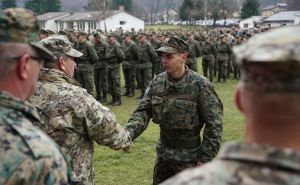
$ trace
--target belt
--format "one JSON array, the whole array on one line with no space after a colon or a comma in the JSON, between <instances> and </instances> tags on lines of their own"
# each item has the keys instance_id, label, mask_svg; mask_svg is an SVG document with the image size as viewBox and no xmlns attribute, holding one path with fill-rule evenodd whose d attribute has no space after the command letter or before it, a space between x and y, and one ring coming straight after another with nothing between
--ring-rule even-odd
<instances>
[{"instance_id":1,"label":"belt","mask_svg":"<svg viewBox=\"0 0 300 185\"><path fill-rule=\"evenodd\" d=\"M196 148L200 146L200 136L194 136L189 138L183 139L179 139L174 137L170 138L164 137L161 133L160 137L160 141L166 146L170 148L190 149Z\"/></svg>"}]
</instances>

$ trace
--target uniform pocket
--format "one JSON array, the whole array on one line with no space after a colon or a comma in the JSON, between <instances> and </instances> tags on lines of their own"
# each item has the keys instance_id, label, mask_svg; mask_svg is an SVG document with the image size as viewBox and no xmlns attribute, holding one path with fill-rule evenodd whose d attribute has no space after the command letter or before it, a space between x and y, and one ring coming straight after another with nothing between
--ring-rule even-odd
<instances>
[{"instance_id":1,"label":"uniform pocket","mask_svg":"<svg viewBox=\"0 0 300 185\"><path fill-rule=\"evenodd\" d=\"M163 102L163 98L158 96L152 96L151 105L152 103L152 117L153 115L152 121L155 123L159 124L162 120Z\"/></svg>"}]
</instances>

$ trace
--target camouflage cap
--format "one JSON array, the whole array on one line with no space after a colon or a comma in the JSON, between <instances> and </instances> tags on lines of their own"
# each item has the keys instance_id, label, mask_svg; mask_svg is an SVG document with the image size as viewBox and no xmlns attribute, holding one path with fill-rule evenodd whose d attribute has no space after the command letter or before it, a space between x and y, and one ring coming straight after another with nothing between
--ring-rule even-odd
<instances>
[{"instance_id":1,"label":"camouflage cap","mask_svg":"<svg viewBox=\"0 0 300 185\"><path fill-rule=\"evenodd\" d=\"M169 54L176 53L180 53L187 52L189 49L189 47L187 43L182 39L175 36L174 36L170 38L167 38L165 44L161 47L156 50L158 52L171 53Z\"/></svg>"},{"instance_id":2,"label":"camouflage cap","mask_svg":"<svg viewBox=\"0 0 300 185\"><path fill-rule=\"evenodd\" d=\"M67 35L67 32L63 30L60 30L58 33L58 34L63 35Z\"/></svg>"},{"instance_id":3,"label":"camouflage cap","mask_svg":"<svg viewBox=\"0 0 300 185\"><path fill-rule=\"evenodd\" d=\"M78 34L78 36L87 36L88 34L87 33L83 31L79 31Z\"/></svg>"},{"instance_id":4,"label":"camouflage cap","mask_svg":"<svg viewBox=\"0 0 300 185\"><path fill-rule=\"evenodd\" d=\"M48 34L48 31L47 30L43 28L44 29L40 29L39 33L42 34Z\"/></svg>"},{"instance_id":5,"label":"camouflage cap","mask_svg":"<svg viewBox=\"0 0 300 185\"><path fill-rule=\"evenodd\" d=\"M26 43L32 46L38 52L40 56L48 60L54 61L55 59L54 55L46 49L44 48L38 43L32 42L38 40L39 27L38 26L37 21L33 13L29 10L21 8L8 8L0 12L0 42Z\"/></svg>"},{"instance_id":6,"label":"camouflage cap","mask_svg":"<svg viewBox=\"0 0 300 185\"><path fill-rule=\"evenodd\" d=\"M101 37L99 33L97 32L93 34L93 37L96 38L100 38Z\"/></svg>"},{"instance_id":7,"label":"camouflage cap","mask_svg":"<svg viewBox=\"0 0 300 185\"><path fill-rule=\"evenodd\" d=\"M108 37L115 37L117 36L113 33L109 33L105 35Z\"/></svg>"},{"instance_id":8,"label":"camouflage cap","mask_svg":"<svg viewBox=\"0 0 300 185\"><path fill-rule=\"evenodd\" d=\"M68 56L78 58L76 57L81 57L83 54L73 48L72 49L72 45L65 35L53 35L51 36L46 38L40 41L43 45L46 48L53 52L61 52L67 55Z\"/></svg>"},{"instance_id":9,"label":"camouflage cap","mask_svg":"<svg viewBox=\"0 0 300 185\"><path fill-rule=\"evenodd\" d=\"M242 80L250 87L262 90L285 90L294 91L292 90L300 91L300 29L299 25L294 27L287 27L274 30L264 33L257 34L244 44L243 45L234 47L234 52L236 56L236 61L242 70Z\"/></svg>"}]
</instances>

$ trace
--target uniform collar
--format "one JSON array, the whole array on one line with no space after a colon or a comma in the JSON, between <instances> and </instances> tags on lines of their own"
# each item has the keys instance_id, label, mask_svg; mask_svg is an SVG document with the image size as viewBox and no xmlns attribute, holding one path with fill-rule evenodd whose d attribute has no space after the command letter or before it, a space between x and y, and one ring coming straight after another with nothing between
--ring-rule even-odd
<instances>
[{"instance_id":1,"label":"uniform collar","mask_svg":"<svg viewBox=\"0 0 300 185\"><path fill-rule=\"evenodd\" d=\"M0 91L0 107L3 107L13 109L17 111L23 112L29 119L34 119L34 121L36 121L40 122L40 118L37 111L35 107L27 101L24 101L12 96L8 93L3 91Z\"/></svg>"},{"instance_id":2,"label":"uniform collar","mask_svg":"<svg viewBox=\"0 0 300 185\"><path fill-rule=\"evenodd\" d=\"M300 153L292 149L288 148L281 149L268 145L249 144L243 143L245 144L237 143L227 143L218 156L219 159L230 160L235 160L253 163L258 163L267 164L271 166L275 166L281 168L289 169L297 171L300 171Z\"/></svg>"},{"instance_id":3,"label":"uniform collar","mask_svg":"<svg viewBox=\"0 0 300 185\"><path fill-rule=\"evenodd\" d=\"M80 84L74 79L67 75L63 72L59 70L56 69L42 68L40 74L39 81L43 83L44 82L65 82L73 85L80 86Z\"/></svg>"}]
</instances>

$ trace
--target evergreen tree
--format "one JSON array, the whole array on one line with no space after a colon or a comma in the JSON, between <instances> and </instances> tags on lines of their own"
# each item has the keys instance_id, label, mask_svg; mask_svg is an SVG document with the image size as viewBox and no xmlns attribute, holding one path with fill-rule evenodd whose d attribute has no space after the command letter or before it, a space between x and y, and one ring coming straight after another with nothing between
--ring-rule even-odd
<instances>
[{"instance_id":1,"label":"evergreen tree","mask_svg":"<svg viewBox=\"0 0 300 185\"><path fill-rule=\"evenodd\" d=\"M16 7L16 0L1 0L1 8L4 9L8 8L12 8Z\"/></svg>"},{"instance_id":2,"label":"evergreen tree","mask_svg":"<svg viewBox=\"0 0 300 185\"><path fill-rule=\"evenodd\" d=\"M189 12L192 10L193 6L193 1L191 0L184 0L179 10L179 15L180 19L185 21L186 20L190 20L191 18L191 16Z\"/></svg>"},{"instance_id":3,"label":"evergreen tree","mask_svg":"<svg viewBox=\"0 0 300 185\"><path fill-rule=\"evenodd\" d=\"M50 12L60 11L61 5L61 4L60 0L27 0L25 4L25 8L27 8L31 10L37 14L43 14L49 12Z\"/></svg>"},{"instance_id":4,"label":"evergreen tree","mask_svg":"<svg viewBox=\"0 0 300 185\"><path fill-rule=\"evenodd\" d=\"M246 0L243 4L241 11L241 16L240 14L241 19L243 19L248 18L252 16L259 15L259 9L260 5L258 1L259 0Z\"/></svg>"}]
</instances>

